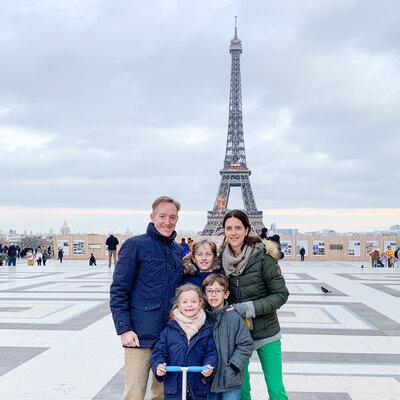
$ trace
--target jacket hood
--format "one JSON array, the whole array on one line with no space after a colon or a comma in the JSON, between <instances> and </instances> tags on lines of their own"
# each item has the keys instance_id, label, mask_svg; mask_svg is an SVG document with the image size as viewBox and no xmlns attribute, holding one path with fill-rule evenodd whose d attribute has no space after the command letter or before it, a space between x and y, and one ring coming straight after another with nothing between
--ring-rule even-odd
<instances>
[{"instance_id":1,"label":"jacket hood","mask_svg":"<svg viewBox=\"0 0 400 400\"><path fill-rule=\"evenodd\" d=\"M265 250L265 254L269 255L277 261L281 260L280 259L281 252L279 247L279 243L267 239L263 239L261 243L256 243L254 252L261 251L262 248L266 249Z\"/></svg>"},{"instance_id":2,"label":"jacket hood","mask_svg":"<svg viewBox=\"0 0 400 400\"><path fill-rule=\"evenodd\" d=\"M150 236L155 238L159 240L170 244L171 243L173 242L177 235L175 229L169 237L164 236L160 233L157 230L152 222L151 221L148 225L146 233Z\"/></svg>"},{"instance_id":3,"label":"jacket hood","mask_svg":"<svg viewBox=\"0 0 400 400\"><path fill-rule=\"evenodd\" d=\"M185 275L186 274L194 275L195 273L200 271L197 265L197 264L192 261L192 255L193 254L189 253L182 259L182 263ZM219 270L220 268L220 262L218 258L219 257L216 257L213 263L212 267L212 271Z\"/></svg>"}]
</instances>

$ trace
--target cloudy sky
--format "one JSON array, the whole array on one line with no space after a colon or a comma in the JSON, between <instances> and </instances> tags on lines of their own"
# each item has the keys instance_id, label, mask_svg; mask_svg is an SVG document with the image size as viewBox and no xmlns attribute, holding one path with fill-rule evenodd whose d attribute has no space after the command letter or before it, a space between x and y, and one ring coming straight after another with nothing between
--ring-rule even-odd
<instances>
[{"instance_id":1,"label":"cloudy sky","mask_svg":"<svg viewBox=\"0 0 400 400\"><path fill-rule=\"evenodd\" d=\"M212 209L218 188L225 150L228 112L230 65L229 43L234 34L234 16L238 15L238 35L244 45L241 61L244 129L248 167L252 169L251 182L258 208L264 211L264 223L306 231L327 228L342 231L383 229L400 222L400 4L396 1L373 2L346 0L263 1L169 0L150 1L122 0L2 0L0 19L0 165L2 189L0 204L0 230L58 231L66 218L73 232L144 231L152 201L161 194L173 196L183 204L179 229L202 229L206 222L206 211ZM231 191L230 207L242 208L240 193Z\"/></svg>"}]
</instances>

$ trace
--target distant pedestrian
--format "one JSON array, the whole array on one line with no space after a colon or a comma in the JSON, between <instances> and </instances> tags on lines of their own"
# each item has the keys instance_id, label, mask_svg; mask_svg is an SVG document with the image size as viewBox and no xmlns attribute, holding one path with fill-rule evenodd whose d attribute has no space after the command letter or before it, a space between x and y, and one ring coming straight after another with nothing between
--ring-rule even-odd
<instances>
[{"instance_id":1,"label":"distant pedestrian","mask_svg":"<svg viewBox=\"0 0 400 400\"><path fill-rule=\"evenodd\" d=\"M387 262L387 266L390 267L394 267L394 253L390 246L388 246L386 253Z\"/></svg>"},{"instance_id":2,"label":"distant pedestrian","mask_svg":"<svg viewBox=\"0 0 400 400\"><path fill-rule=\"evenodd\" d=\"M30 266L34 266L35 262L34 256L32 251L30 251L27 253L27 257L28 265Z\"/></svg>"},{"instance_id":3,"label":"distant pedestrian","mask_svg":"<svg viewBox=\"0 0 400 400\"><path fill-rule=\"evenodd\" d=\"M264 228L261 229L261 231L260 238L263 239L267 239L268 237L268 229L264 227Z\"/></svg>"},{"instance_id":4,"label":"distant pedestrian","mask_svg":"<svg viewBox=\"0 0 400 400\"><path fill-rule=\"evenodd\" d=\"M16 245L16 249L18 261L20 259L20 255L21 249L19 245Z\"/></svg>"},{"instance_id":5,"label":"distant pedestrian","mask_svg":"<svg viewBox=\"0 0 400 400\"><path fill-rule=\"evenodd\" d=\"M97 266L95 257L94 256L92 252L90 258L89 262L89 266L93 266L91 265Z\"/></svg>"},{"instance_id":6,"label":"distant pedestrian","mask_svg":"<svg viewBox=\"0 0 400 400\"><path fill-rule=\"evenodd\" d=\"M37 266L41 266L42 262L42 255L41 251L38 251L36 255L36 258Z\"/></svg>"},{"instance_id":7,"label":"distant pedestrian","mask_svg":"<svg viewBox=\"0 0 400 400\"><path fill-rule=\"evenodd\" d=\"M47 258L48 260L48 255L46 251L44 251L42 256L43 266L47 265L46 264Z\"/></svg>"},{"instance_id":8,"label":"distant pedestrian","mask_svg":"<svg viewBox=\"0 0 400 400\"><path fill-rule=\"evenodd\" d=\"M112 234L107 238L106 242L107 248L108 246L109 267L110 268L111 268L112 258L114 259L114 268L117 262L117 247L119 243L118 239L114 236Z\"/></svg>"},{"instance_id":9,"label":"distant pedestrian","mask_svg":"<svg viewBox=\"0 0 400 400\"><path fill-rule=\"evenodd\" d=\"M14 243L13 243L9 246L8 251L8 266L16 266L17 251L16 247Z\"/></svg>"},{"instance_id":10,"label":"distant pedestrian","mask_svg":"<svg viewBox=\"0 0 400 400\"><path fill-rule=\"evenodd\" d=\"M304 261L305 251L304 247L301 247L300 252L299 252L301 257L301 261Z\"/></svg>"},{"instance_id":11,"label":"distant pedestrian","mask_svg":"<svg viewBox=\"0 0 400 400\"><path fill-rule=\"evenodd\" d=\"M58 253L58 258L60 262L61 264L62 262L64 253L63 252L62 248L59 248Z\"/></svg>"},{"instance_id":12,"label":"distant pedestrian","mask_svg":"<svg viewBox=\"0 0 400 400\"><path fill-rule=\"evenodd\" d=\"M47 255L48 253L48 258L51 258L52 251L51 246L48 246Z\"/></svg>"},{"instance_id":13,"label":"distant pedestrian","mask_svg":"<svg viewBox=\"0 0 400 400\"><path fill-rule=\"evenodd\" d=\"M183 255L185 256L189 251L189 246L188 244L185 240L185 238L182 238L181 241L180 245L182 246L183 250Z\"/></svg>"},{"instance_id":14,"label":"distant pedestrian","mask_svg":"<svg viewBox=\"0 0 400 400\"><path fill-rule=\"evenodd\" d=\"M375 249L372 254L371 257L371 263L373 268L378 266L380 254L380 250L379 249Z\"/></svg>"},{"instance_id":15,"label":"distant pedestrian","mask_svg":"<svg viewBox=\"0 0 400 400\"><path fill-rule=\"evenodd\" d=\"M188 241L188 243L187 241L189 248L189 252L193 251L192 250L192 247L193 241L189 236Z\"/></svg>"}]
</instances>

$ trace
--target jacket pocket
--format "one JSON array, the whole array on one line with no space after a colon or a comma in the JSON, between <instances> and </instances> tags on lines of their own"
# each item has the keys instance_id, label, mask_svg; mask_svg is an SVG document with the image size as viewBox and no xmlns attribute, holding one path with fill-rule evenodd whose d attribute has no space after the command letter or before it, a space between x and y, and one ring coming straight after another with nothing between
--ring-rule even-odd
<instances>
[{"instance_id":1,"label":"jacket pocket","mask_svg":"<svg viewBox=\"0 0 400 400\"><path fill-rule=\"evenodd\" d=\"M243 384L244 376L244 371L242 370L238 370L233 368L229 365L226 365L225 370L223 376L223 387L227 389L229 388L233 388L241 386Z\"/></svg>"},{"instance_id":2,"label":"jacket pocket","mask_svg":"<svg viewBox=\"0 0 400 400\"><path fill-rule=\"evenodd\" d=\"M164 325L165 321L162 321L163 317L162 318L161 302L151 304L147 303L141 303L131 306L131 317L133 329L138 336L142 338L153 338L158 336L161 330Z\"/></svg>"}]
</instances>

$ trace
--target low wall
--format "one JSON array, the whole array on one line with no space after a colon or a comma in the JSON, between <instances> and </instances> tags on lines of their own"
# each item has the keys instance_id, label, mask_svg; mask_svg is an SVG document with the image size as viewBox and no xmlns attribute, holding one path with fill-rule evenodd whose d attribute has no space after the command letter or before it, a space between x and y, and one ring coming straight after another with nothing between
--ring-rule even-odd
<instances>
[{"instance_id":1,"label":"low wall","mask_svg":"<svg viewBox=\"0 0 400 400\"><path fill-rule=\"evenodd\" d=\"M378 247L381 250L386 250L387 246L391 245L394 251L400 244L400 236L281 236L282 251L286 254L284 260L300 260L299 250L303 246L306 251L305 260L318 260L327 261L331 260L346 261L368 261L370 249ZM74 260L89 259L91 252L97 259L102 260L109 258L105 242L109 235L54 235L54 248L56 253L57 249L61 247L64 249L64 258ZM119 249L123 242L131 236L127 235L114 235L120 242ZM209 237L219 245L222 241L222 236ZM180 243L182 236L177 236L176 241ZM192 235L190 237L194 239L201 237ZM188 236L183 236L187 240Z\"/></svg>"}]
</instances>

